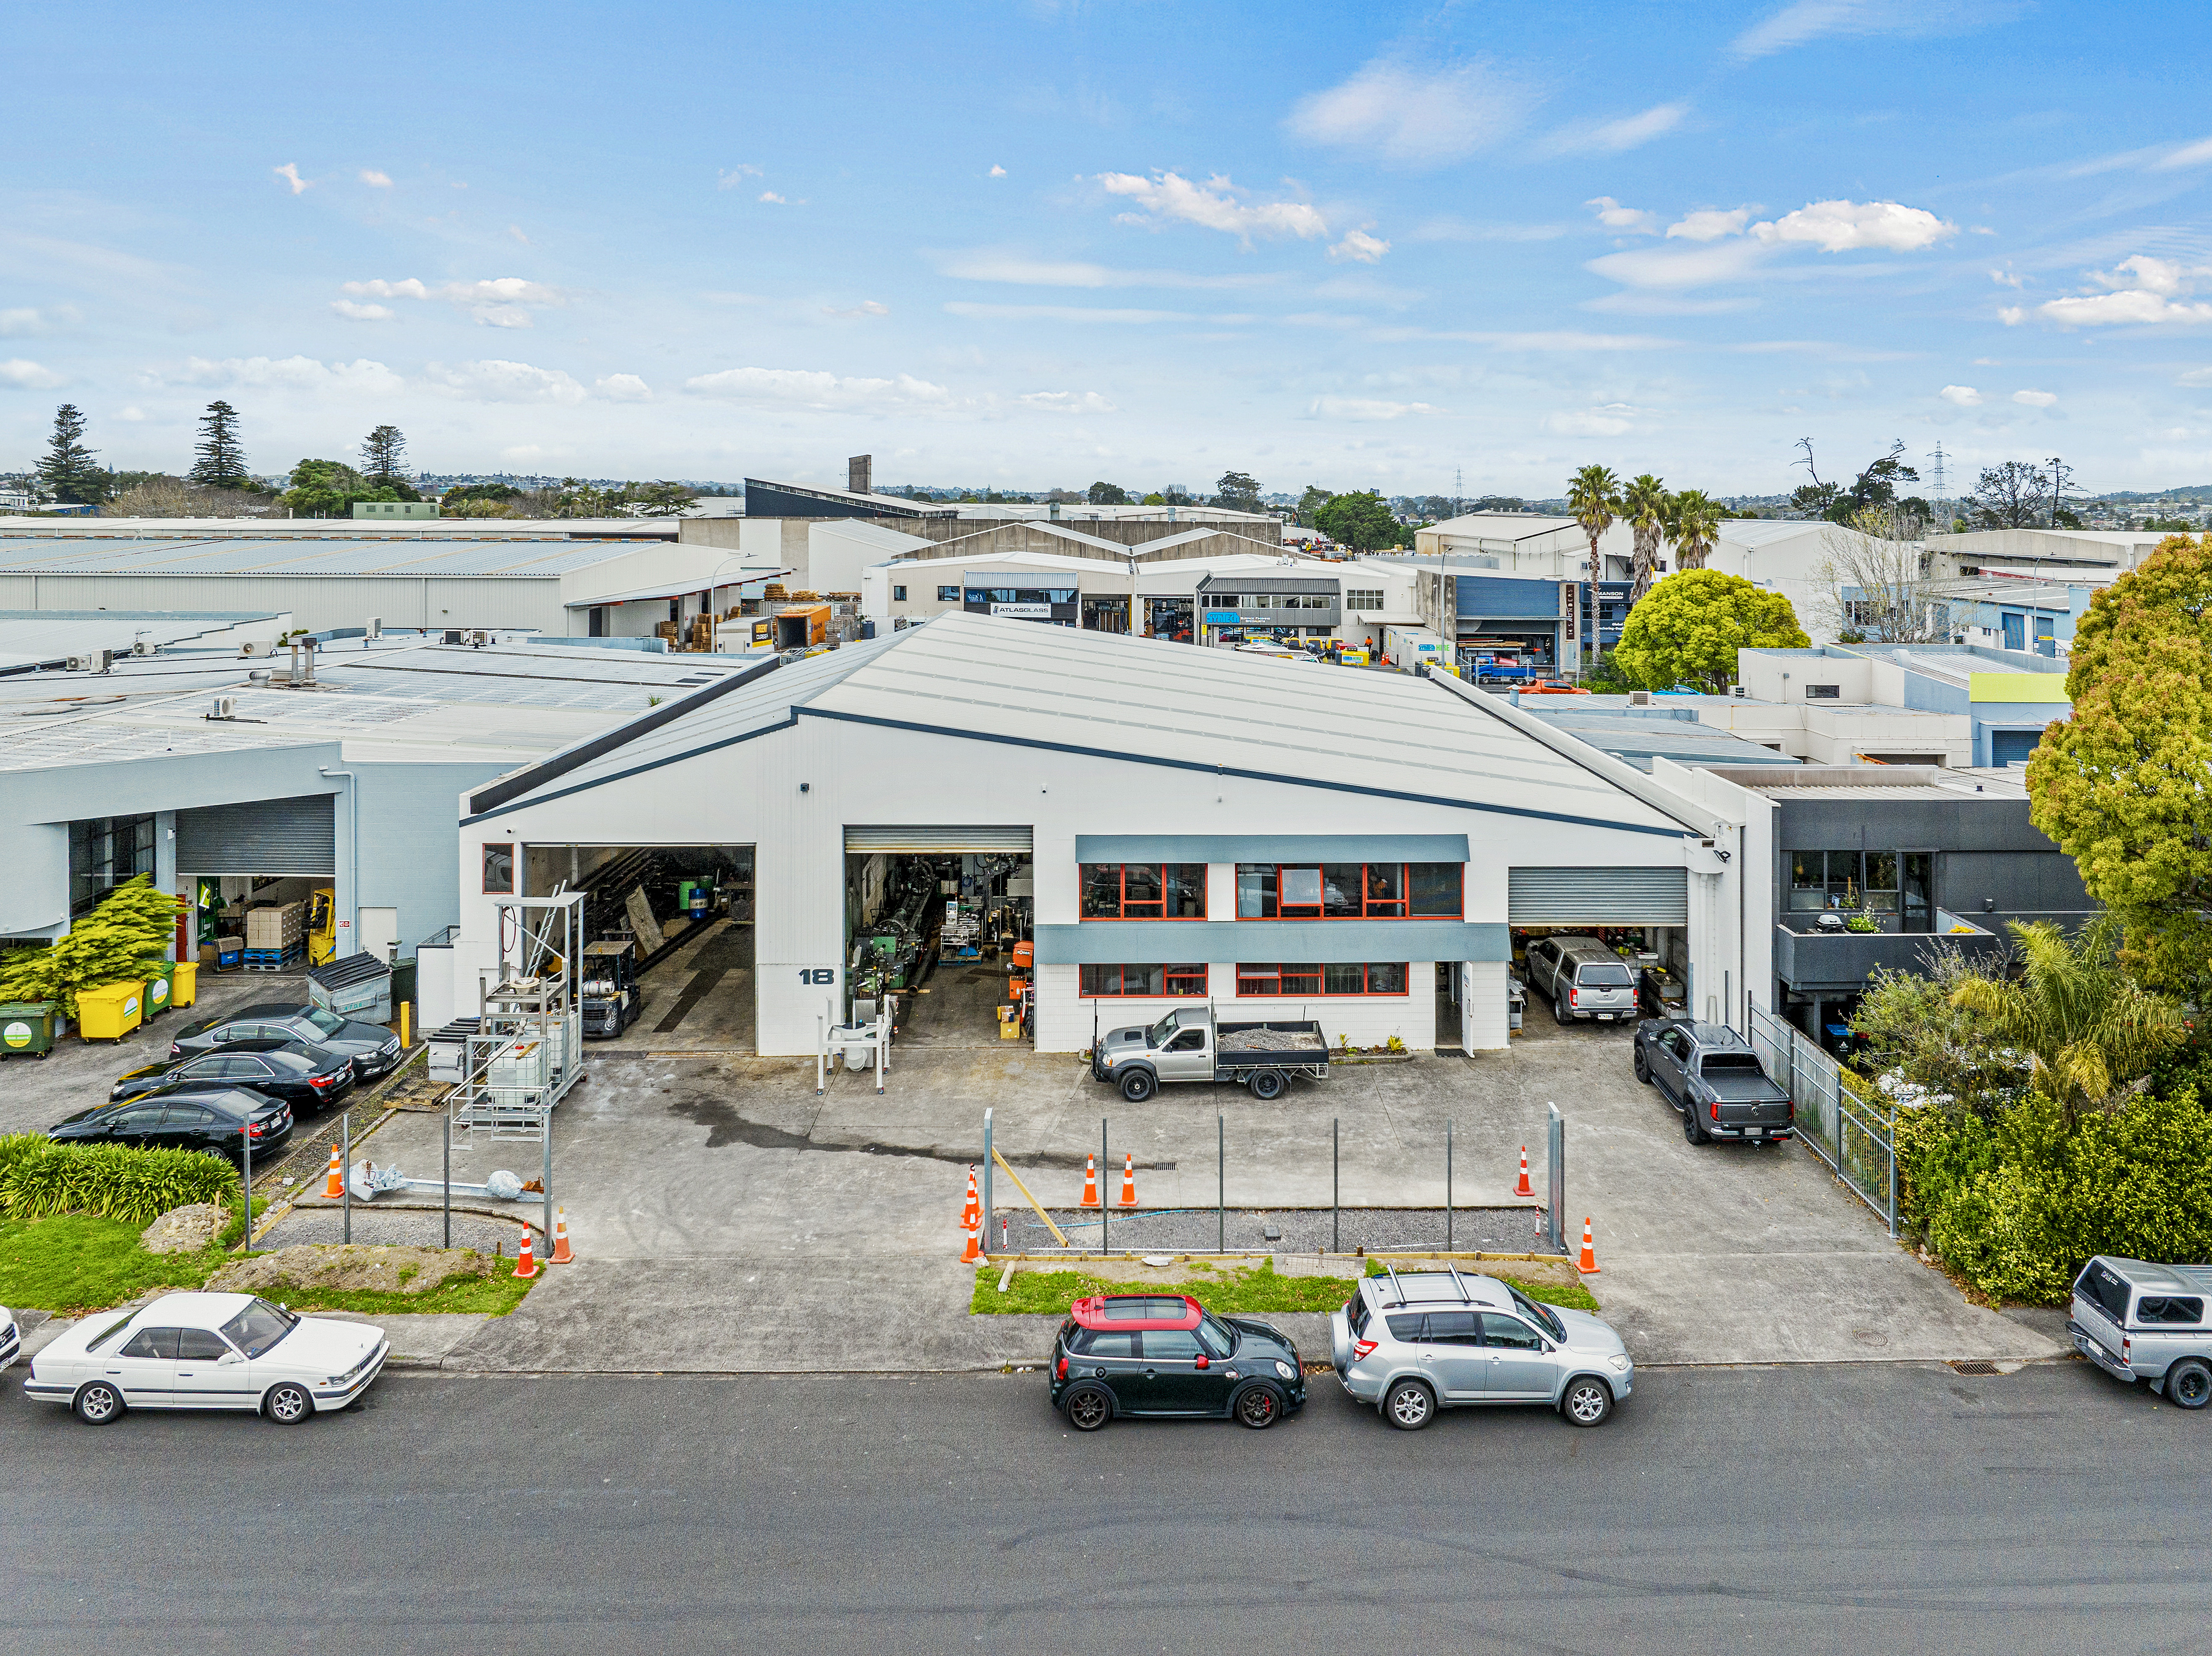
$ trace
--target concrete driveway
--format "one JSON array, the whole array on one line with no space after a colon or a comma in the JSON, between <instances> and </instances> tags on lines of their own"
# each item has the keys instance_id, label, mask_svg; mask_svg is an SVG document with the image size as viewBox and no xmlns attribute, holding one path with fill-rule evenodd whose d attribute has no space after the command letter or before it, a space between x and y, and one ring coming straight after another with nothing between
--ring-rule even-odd
<instances>
[{"instance_id":1,"label":"concrete driveway","mask_svg":"<svg viewBox=\"0 0 2212 1656\"><path fill-rule=\"evenodd\" d=\"M1567 1117L1567 1186L1571 1221L1595 1215L1601 1273L1589 1282L1641 1362L1690 1363L2045 1357L2059 1349L2039 1332L1973 1306L1888 1238L1880 1222L1802 1147L1689 1146L1671 1107L1632 1077L1626 1029L1557 1029L1538 1011L1510 1052L1335 1069L1266 1106L1232 1089L1171 1087L1139 1107L1094 1083L1076 1059L1005 1049L899 1052L882 1097L868 1077L833 1075L817 1098L811 1063L668 1054L599 1055L556 1116L555 1189L580 1257L456 1352L454 1363L500 1368L744 1371L965 1368L1039 1361L1050 1338L1038 1319L970 1318L956 1217L987 1106L995 1110L995 1142L1042 1201L1071 1204L1106 1118L1114 1184L1125 1151L1133 1156L1143 1206L1212 1206L1221 1179L1231 1206L1328 1206L1332 1123L1338 1123L1346 1204L1435 1207L1444 1200L1444 1129L1451 1124L1456 1204L1505 1204L1524 1143L1541 1191L1545 1106L1556 1101ZM401 1115L362 1154L434 1176L438 1117ZM537 1146L479 1143L457 1151L456 1178L478 1180L495 1166L534 1174ZM1002 1174L998 1208L1026 1210Z\"/></svg>"}]
</instances>

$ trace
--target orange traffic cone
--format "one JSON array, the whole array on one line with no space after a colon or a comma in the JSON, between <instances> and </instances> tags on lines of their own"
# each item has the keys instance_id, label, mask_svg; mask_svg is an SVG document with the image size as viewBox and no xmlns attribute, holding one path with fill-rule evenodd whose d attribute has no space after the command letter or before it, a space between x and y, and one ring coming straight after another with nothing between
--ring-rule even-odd
<instances>
[{"instance_id":1,"label":"orange traffic cone","mask_svg":"<svg viewBox=\"0 0 2212 1656\"><path fill-rule=\"evenodd\" d=\"M1514 1193L1518 1197L1531 1198L1534 1195L1530 1178L1527 1147L1521 1147L1518 1184Z\"/></svg>"},{"instance_id":2,"label":"orange traffic cone","mask_svg":"<svg viewBox=\"0 0 2212 1656\"><path fill-rule=\"evenodd\" d=\"M1135 1208L1137 1201L1133 1175L1133 1161L1132 1153L1125 1152L1125 1170L1121 1192L1117 1205L1126 1208Z\"/></svg>"},{"instance_id":3,"label":"orange traffic cone","mask_svg":"<svg viewBox=\"0 0 2212 1656\"><path fill-rule=\"evenodd\" d=\"M338 1199L343 1196L343 1180L339 1145L332 1143L324 1195L326 1199Z\"/></svg>"},{"instance_id":4,"label":"orange traffic cone","mask_svg":"<svg viewBox=\"0 0 2212 1656\"><path fill-rule=\"evenodd\" d=\"M1599 1274L1600 1269L1595 1257L1592 1220L1586 1216L1578 1271L1582 1274Z\"/></svg>"},{"instance_id":5,"label":"orange traffic cone","mask_svg":"<svg viewBox=\"0 0 2212 1656\"><path fill-rule=\"evenodd\" d=\"M534 1259L531 1234L526 1225L522 1234L516 1270L511 1274L517 1278L532 1278L538 1274L538 1268Z\"/></svg>"},{"instance_id":6,"label":"orange traffic cone","mask_svg":"<svg viewBox=\"0 0 2212 1656\"><path fill-rule=\"evenodd\" d=\"M963 1228L974 1228L981 1223L980 1205L975 1169L972 1163L969 1168L966 1198L961 1222Z\"/></svg>"},{"instance_id":7,"label":"orange traffic cone","mask_svg":"<svg viewBox=\"0 0 2212 1656\"><path fill-rule=\"evenodd\" d=\"M554 1244L549 1260L550 1264L568 1264L574 1262L565 1224L565 1210L556 1206Z\"/></svg>"},{"instance_id":8,"label":"orange traffic cone","mask_svg":"<svg viewBox=\"0 0 2212 1656\"><path fill-rule=\"evenodd\" d=\"M960 1262L963 1264L974 1264L981 1261L984 1258L980 1244L980 1222L964 1225L966 1241Z\"/></svg>"},{"instance_id":9,"label":"orange traffic cone","mask_svg":"<svg viewBox=\"0 0 2212 1656\"><path fill-rule=\"evenodd\" d=\"M1085 1208L1097 1208L1102 1205L1097 1184L1095 1157L1087 1156L1084 1190L1079 1205Z\"/></svg>"}]
</instances>

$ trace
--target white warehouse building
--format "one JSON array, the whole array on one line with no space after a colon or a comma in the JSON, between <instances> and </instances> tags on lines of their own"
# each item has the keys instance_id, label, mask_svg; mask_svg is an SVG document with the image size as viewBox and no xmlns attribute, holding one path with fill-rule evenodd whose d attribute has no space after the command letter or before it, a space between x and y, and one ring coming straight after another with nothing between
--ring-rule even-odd
<instances>
[{"instance_id":1,"label":"white warehouse building","mask_svg":"<svg viewBox=\"0 0 2212 1656\"><path fill-rule=\"evenodd\" d=\"M896 908L939 992L901 1003L902 1034L968 1015L967 1045L999 1037L991 1004L1018 996L991 942L1027 941L1035 951L1027 1036L1044 1052L1087 1048L1096 1023L1127 1024L1195 999L1245 1016L1319 1017L1332 1042L1496 1049L1508 1044L1508 961L1532 930L1609 927L1608 940L1649 948L1685 977L1698 1015L1723 1018L1766 974L1767 892L1739 873L1766 867L1763 824L1719 820L1697 776L1663 762L1648 777L1456 681L1283 661L955 612L875 640L709 685L462 795L456 1011L499 967L499 895L543 895L648 846L725 849L751 874L742 916L751 965L717 979L751 1001L732 1022L762 1055L814 1053L821 1022L839 1023L887 983Z\"/></svg>"}]
</instances>

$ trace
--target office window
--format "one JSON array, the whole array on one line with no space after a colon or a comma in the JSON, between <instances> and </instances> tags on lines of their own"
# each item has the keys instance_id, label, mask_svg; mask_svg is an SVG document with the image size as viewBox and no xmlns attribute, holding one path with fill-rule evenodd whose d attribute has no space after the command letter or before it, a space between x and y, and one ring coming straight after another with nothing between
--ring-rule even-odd
<instances>
[{"instance_id":1,"label":"office window","mask_svg":"<svg viewBox=\"0 0 2212 1656\"><path fill-rule=\"evenodd\" d=\"M1207 993L1207 967L1203 963L1085 965L1080 968L1080 995L1088 998L1116 997L1156 997L1201 998Z\"/></svg>"},{"instance_id":2,"label":"office window","mask_svg":"<svg viewBox=\"0 0 2212 1656\"><path fill-rule=\"evenodd\" d=\"M1875 913L1895 913L1899 908L1899 857L1893 851L1795 851L1787 852L1791 871L1789 906L1791 912L1816 912L1826 909L1863 908Z\"/></svg>"},{"instance_id":3,"label":"office window","mask_svg":"<svg viewBox=\"0 0 2212 1656\"><path fill-rule=\"evenodd\" d=\"M906 602L908 596L908 588L902 585L895 585L892 588L892 597L895 602Z\"/></svg>"},{"instance_id":4,"label":"office window","mask_svg":"<svg viewBox=\"0 0 2212 1656\"><path fill-rule=\"evenodd\" d=\"M1343 593L1343 601L1346 607L1352 610L1381 610L1384 604L1384 594L1381 590L1348 589Z\"/></svg>"},{"instance_id":5,"label":"office window","mask_svg":"<svg viewBox=\"0 0 2212 1656\"><path fill-rule=\"evenodd\" d=\"M482 846L483 892L487 895L515 895L514 845L511 842L486 842Z\"/></svg>"},{"instance_id":6,"label":"office window","mask_svg":"<svg viewBox=\"0 0 2212 1656\"><path fill-rule=\"evenodd\" d=\"M1206 864L1081 864L1080 917L1085 919L1206 919Z\"/></svg>"},{"instance_id":7,"label":"office window","mask_svg":"<svg viewBox=\"0 0 2212 1656\"><path fill-rule=\"evenodd\" d=\"M1408 968L1407 963L1240 963L1237 968L1237 992L1241 997L1402 996L1407 992Z\"/></svg>"},{"instance_id":8,"label":"office window","mask_svg":"<svg viewBox=\"0 0 2212 1656\"><path fill-rule=\"evenodd\" d=\"M1840 700L1840 687L1837 684L1816 684L1809 683L1804 686L1805 697L1809 700Z\"/></svg>"},{"instance_id":9,"label":"office window","mask_svg":"<svg viewBox=\"0 0 2212 1656\"><path fill-rule=\"evenodd\" d=\"M961 589L957 585L940 585L937 588L937 598L942 602L959 602L961 597Z\"/></svg>"},{"instance_id":10,"label":"office window","mask_svg":"<svg viewBox=\"0 0 2212 1656\"><path fill-rule=\"evenodd\" d=\"M1237 914L1240 919L1363 919L1423 917L1459 918L1462 913L1462 864L1389 863L1306 865L1237 864Z\"/></svg>"},{"instance_id":11,"label":"office window","mask_svg":"<svg viewBox=\"0 0 2212 1656\"><path fill-rule=\"evenodd\" d=\"M155 819L150 814L73 822L70 824L70 910L72 919L82 916L102 901L113 888L126 883L140 873L152 874L155 870Z\"/></svg>"}]
</instances>

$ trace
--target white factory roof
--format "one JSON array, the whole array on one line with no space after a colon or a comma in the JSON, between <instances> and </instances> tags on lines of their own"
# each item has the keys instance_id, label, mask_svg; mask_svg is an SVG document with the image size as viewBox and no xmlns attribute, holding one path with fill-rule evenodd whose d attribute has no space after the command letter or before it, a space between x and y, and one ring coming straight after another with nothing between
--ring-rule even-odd
<instances>
[{"instance_id":1,"label":"white factory roof","mask_svg":"<svg viewBox=\"0 0 2212 1656\"><path fill-rule=\"evenodd\" d=\"M0 574L198 576L449 576L551 579L635 552L635 544L617 540L410 536L296 539L222 536L202 539L22 538L0 531Z\"/></svg>"},{"instance_id":2,"label":"white factory roof","mask_svg":"<svg viewBox=\"0 0 2212 1656\"><path fill-rule=\"evenodd\" d=\"M97 610L90 610L0 611L0 675L12 675L42 665L58 665L74 657L89 657L104 651L126 655L136 646L173 647L203 640L234 638L240 628L264 623L258 630L270 636L283 616L267 611L194 613Z\"/></svg>"},{"instance_id":3,"label":"white factory roof","mask_svg":"<svg viewBox=\"0 0 2212 1656\"><path fill-rule=\"evenodd\" d=\"M886 637L776 669L672 717L663 709L644 717L633 740L600 739L580 763L560 759L507 778L477 796L478 812L623 779L805 717L832 717L903 731L949 734L1206 771L1364 792L1391 798L1676 835L1681 824L1484 708L1428 680L955 612Z\"/></svg>"},{"instance_id":4,"label":"white factory roof","mask_svg":"<svg viewBox=\"0 0 2212 1656\"><path fill-rule=\"evenodd\" d=\"M148 538L198 540L217 538L381 541L409 539L562 540L613 538L669 541L678 538L680 520L678 517L595 519L492 519L461 518L393 519L253 518L223 519L191 518L173 519L83 517L61 519L0 515L0 537L68 540Z\"/></svg>"}]
</instances>

